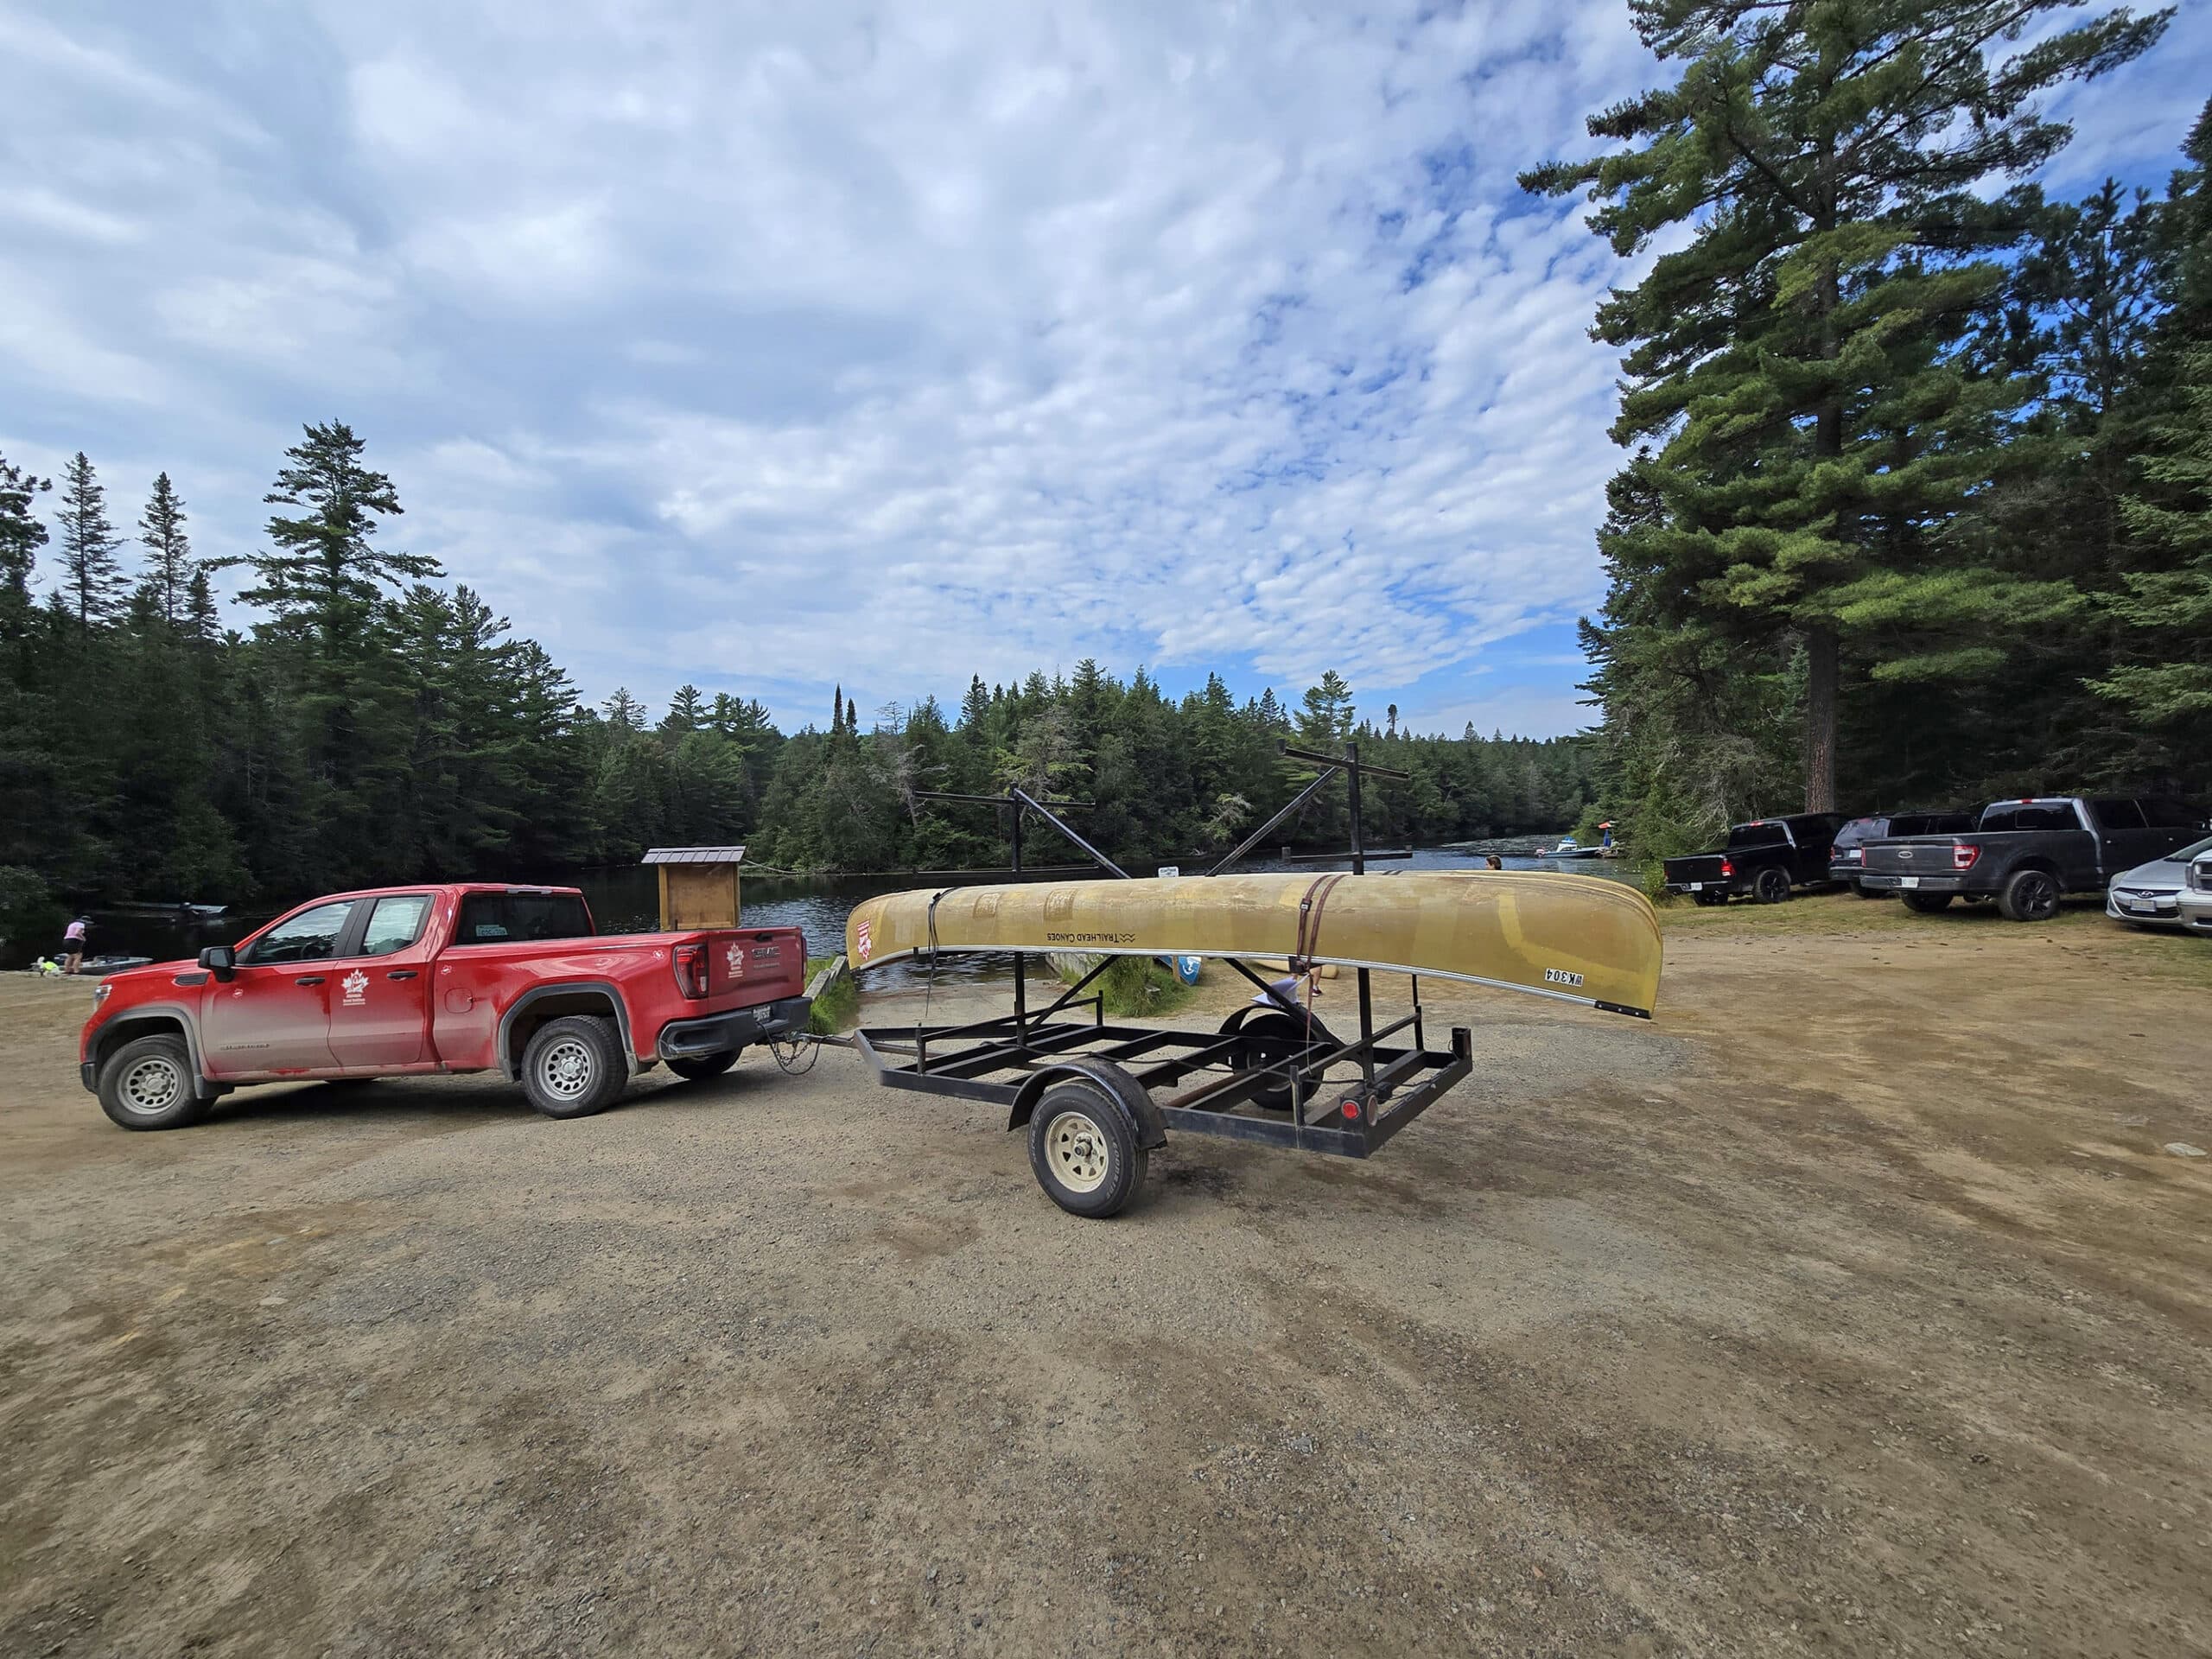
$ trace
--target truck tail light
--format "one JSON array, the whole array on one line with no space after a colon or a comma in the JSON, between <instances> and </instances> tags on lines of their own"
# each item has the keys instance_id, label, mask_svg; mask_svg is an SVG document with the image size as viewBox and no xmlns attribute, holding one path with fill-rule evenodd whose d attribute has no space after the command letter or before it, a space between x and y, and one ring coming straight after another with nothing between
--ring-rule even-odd
<instances>
[{"instance_id":1,"label":"truck tail light","mask_svg":"<svg viewBox=\"0 0 2212 1659\"><path fill-rule=\"evenodd\" d=\"M708 957L705 945L696 942L676 946L673 954L675 976L680 993L688 1000L700 1000L708 996Z\"/></svg>"},{"instance_id":2,"label":"truck tail light","mask_svg":"<svg viewBox=\"0 0 2212 1659\"><path fill-rule=\"evenodd\" d=\"M1952 850L1952 861L1955 870L1963 871L1971 868L1978 859L1980 849L1978 846L1965 844L1955 844Z\"/></svg>"},{"instance_id":3,"label":"truck tail light","mask_svg":"<svg viewBox=\"0 0 2212 1659\"><path fill-rule=\"evenodd\" d=\"M1725 857L1721 860L1719 874L1724 878L1732 878L1735 873L1732 861Z\"/></svg>"}]
</instances>

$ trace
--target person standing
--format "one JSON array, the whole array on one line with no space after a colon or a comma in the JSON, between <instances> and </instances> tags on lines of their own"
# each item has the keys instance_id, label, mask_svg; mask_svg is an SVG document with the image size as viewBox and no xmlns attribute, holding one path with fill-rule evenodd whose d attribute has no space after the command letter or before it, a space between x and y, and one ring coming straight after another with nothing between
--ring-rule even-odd
<instances>
[{"instance_id":1,"label":"person standing","mask_svg":"<svg viewBox=\"0 0 2212 1659\"><path fill-rule=\"evenodd\" d=\"M64 974L79 975L86 951L91 922L89 916L80 915L71 921L66 930L62 948Z\"/></svg>"}]
</instances>

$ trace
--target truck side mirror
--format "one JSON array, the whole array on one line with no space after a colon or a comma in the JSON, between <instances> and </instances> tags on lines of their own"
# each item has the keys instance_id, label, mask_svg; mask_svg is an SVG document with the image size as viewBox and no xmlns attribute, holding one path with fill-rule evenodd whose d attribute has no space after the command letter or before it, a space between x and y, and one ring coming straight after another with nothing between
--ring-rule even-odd
<instances>
[{"instance_id":1,"label":"truck side mirror","mask_svg":"<svg viewBox=\"0 0 2212 1659\"><path fill-rule=\"evenodd\" d=\"M199 967L213 973L218 981L228 982L235 976L235 953L233 948L226 944L204 947L198 958Z\"/></svg>"}]
</instances>

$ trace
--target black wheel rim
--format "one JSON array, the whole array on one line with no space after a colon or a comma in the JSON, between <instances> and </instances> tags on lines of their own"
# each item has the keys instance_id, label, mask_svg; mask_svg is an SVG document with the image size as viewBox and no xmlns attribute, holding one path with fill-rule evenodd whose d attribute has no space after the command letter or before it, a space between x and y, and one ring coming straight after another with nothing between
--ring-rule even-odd
<instances>
[{"instance_id":1,"label":"black wheel rim","mask_svg":"<svg viewBox=\"0 0 2212 1659\"><path fill-rule=\"evenodd\" d=\"M2025 885L2023 909L2037 920L2046 919L2056 910L2056 892L2055 884L2046 876L2031 877Z\"/></svg>"}]
</instances>

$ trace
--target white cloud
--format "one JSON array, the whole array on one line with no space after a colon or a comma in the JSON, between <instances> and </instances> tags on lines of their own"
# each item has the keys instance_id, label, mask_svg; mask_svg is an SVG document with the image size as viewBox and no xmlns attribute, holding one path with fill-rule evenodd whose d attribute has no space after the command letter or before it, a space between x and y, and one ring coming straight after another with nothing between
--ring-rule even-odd
<instances>
[{"instance_id":1,"label":"white cloud","mask_svg":"<svg viewBox=\"0 0 2212 1659\"><path fill-rule=\"evenodd\" d=\"M12 420L41 451L163 458L213 537L251 540L261 486L302 419L351 419L410 505L390 539L437 556L562 656L594 696L620 680L654 697L683 680L753 693L804 718L835 680L874 703L1095 656L1185 678L1218 664L1294 690L1334 665L1377 708L1419 681L1438 717L1573 729L1573 681L1473 695L1484 647L1592 605L1615 362L1585 331L1617 264L1571 209L1522 196L1514 172L1551 154L1587 152L1582 116L1650 79L1619 0L1347 9L932 5L873 15L845 7L626 0L325 0L309 10L270 0L232 9L221 35L168 6L28 26L0 97L23 115L0 216L21 238L1 262L0 370L26 390Z\"/></svg>"}]
</instances>

